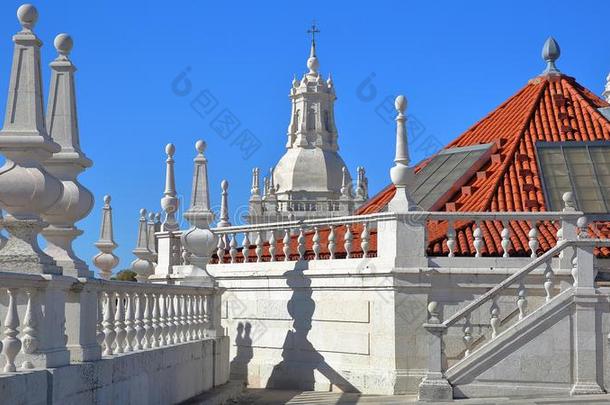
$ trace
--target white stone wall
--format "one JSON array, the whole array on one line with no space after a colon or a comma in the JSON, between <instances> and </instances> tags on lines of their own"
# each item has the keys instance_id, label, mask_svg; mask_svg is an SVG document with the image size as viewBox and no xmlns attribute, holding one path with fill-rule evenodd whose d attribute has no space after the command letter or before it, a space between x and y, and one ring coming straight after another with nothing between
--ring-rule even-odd
<instances>
[{"instance_id":1,"label":"white stone wall","mask_svg":"<svg viewBox=\"0 0 610 405\"><path fill-rule=\"evenodd\" d=\"M69 405L94 404L172 404L181 402L228 381L228 337L218 337L198 341L174 345L167 347L108 357L98 361L81 363L58 368L0 375L0 404L20 405L51 404Z\"/></svg>"}]
</instances>

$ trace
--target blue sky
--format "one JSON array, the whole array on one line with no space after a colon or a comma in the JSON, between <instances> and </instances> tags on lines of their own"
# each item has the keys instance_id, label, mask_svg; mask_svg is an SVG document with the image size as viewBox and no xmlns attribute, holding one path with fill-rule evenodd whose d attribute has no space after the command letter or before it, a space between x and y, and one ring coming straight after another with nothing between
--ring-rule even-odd
<instances>
[{"instance_id":1,"label":"blue sky","mask_svg":"<svg viewBox=\"0 0 610 405\"><path fill-rule=\"evenodd\" d=\"M293 74L303 75L309 47L308 27L314 17L319 24L318 55L323 75L332 73L337 91L336 115L341 153L353 174L357 165L366 166L371 195L388 183L394 148L394 127L383 112L384 101L399 93L407 95L412 123L417 123L418 133L410 135L412 160L422 160L431 150L450 141L541 72L544 67L540 54L544 39L553 34L563 50L557 66L599 95L610 70L610 43L606 30L610 3L598 1L426 2L403 1L299 3L282 1L266 2L152 1L148 2L55 0L35 3L41 14L35 31L43 42L43 73L46 93L49 77L48 63L56 56L51 41L59 32L71 33L75 42L71 58L77 67L77 90L82 148L96 164L79 178L94 194L97 202L91 214L78 225L86 232L74 243L79 255L88 262L96 252L93 244L98 237L102 195L112 194L120 270L129 266L136 237L138 210L143 207L157 211L164 184L164 146L168 141L177 144L176 167L178 192L188 201L196 139L207 140L212 205L219 205L221 179L229 180L231 212L243 211L249 194L251 168L257 165L267 171L283 154L290 109L288 94ZM0 104L5 105L12 51L11 35L19 29L14 13L21 2L3 1L0 7ZM240 121L240 127L225 140L210 125L215 115L226 108ZM236 135L247 128L263 145L246 160L234 142ZM217 100L216 109L203 118L189 104L201 91ZM187 68L192 87L190 94L181 96L171 89L174 79Z\"/></svg>"}]
</instances>

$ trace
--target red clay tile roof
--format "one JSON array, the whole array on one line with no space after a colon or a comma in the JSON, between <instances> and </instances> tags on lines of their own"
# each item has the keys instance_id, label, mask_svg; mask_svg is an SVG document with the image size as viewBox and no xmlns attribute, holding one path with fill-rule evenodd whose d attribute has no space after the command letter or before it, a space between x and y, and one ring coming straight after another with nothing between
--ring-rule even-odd
<instances>
[{"instance_id":1,"label":"red clay tile roof","mask_svg":"<svg viewBox=\"0 0 610 405\"><path fill-rule=\"evenodd\" d=\"M574 78L564 75L549 75L533 78L523 88L449 144L444 149L496 142L498 146L496 151L476 174L465 184L467 188L457 192L445 203L445 210L486 212L491 211L525 211L538 212L547 210L536 158L535 141L549 142L610 140L610 122L596 109L610 105L576 82ZM482 225L484 245L482 255L497 256L502 254L501 239L502 224L496 221L484 221ZM528 235L531 226L523 221L511 221L511 256L529 256ZM448 255L446 242L447 222L428 224L429 242L428 253L432 255ZM456 223L456 255L469 256L474 255L473 239L474 222ZM357 210L355 214L368 214L382 211L394 195L394 185L389 185ZM539 253L547 250L556 244L557 225L546 222L538 224ZM590 234L600 237L608 237L610 230L610 222L596 222L590 229ZM345 228L340 226L336 231L337 257L345 257L345 251L343 247ZM354 226L353 257L362 257L359 238L361 226ZM328 257L327 244L328 230L320 230L323 259ZM306 258L313 258L312 245L313 232L306 232ZM370 251L368 256L376 256L376 233L371 231ZM605 248L595 252L599 256L610 257L610 250ZM283 260L281 239L277 246L277 260ZM263 261L269 261L268 245L264 245ZM291 239L291 251L296 252L296 235ZM252 245L249 255L250 261L257 260ZM415 171L420 170L430 159L417 165ZM225 254L224 262L229 262L229 257Z\"/></svg>"},{"instance_id":2,"label":"red clay tile roof","mask_svg":"<svg viewBox=\"0 0 610 405\"><path fill-rule=\"evenodd\" d=\"M609 104L576 82L574 78L564 75L537 77L529 81L524 87L493 111L445 147L449 148L496 142L498 146L497 151L481 169L486 175L474 175L466 184L470 188L458 192L448 200L444 210L459 211L528 211L535 212L547 210L536 158L535 141L549 142L610 140L610 122L596 109L609 106ZM497 255L502 253L500 233L502 225L487 220L482 226L485 244L483 250L485 255ZM528 238L529 225L520 221L512 221L511 228L512 255L529 255ZM445 241L447 223L429 227L429 253L436 255L446 255L448 251ZM394 196L394 188L391 184L358 209L357 215L381 211ZM456 255L473 255L473 223L467 223L456 229L458 242ZM541 252L556 244L556 225L545 223L538 226ZM597 222L590 228L590 233L599 236L608 235L609 224ZM604 256L610 256L610 251L604 248L600 253ZM421 163L415 170L422 168Z\"/></svg>"}]
</instances>

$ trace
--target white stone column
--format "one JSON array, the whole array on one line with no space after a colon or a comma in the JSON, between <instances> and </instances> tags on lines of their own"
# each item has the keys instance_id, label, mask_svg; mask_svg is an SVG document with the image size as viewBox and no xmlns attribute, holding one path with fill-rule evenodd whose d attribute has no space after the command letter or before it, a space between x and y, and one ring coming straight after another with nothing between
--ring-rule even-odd
<instances>
[{"instance_id":1,"label":"white stone column","mask_svg":"<svg viewBox=\"0 0 610 405\"><path fill-rule=\"evenodd\" d=\"M85 156L80 147L75 91L74 74L76 68L68 57L73 45L72 38L66 34L59 34L55 39L54 44L59 56L50 64L51 70L50 96L48 100L46 125L50 136L62 149L45 162L45 166L48 171L62 181L64 192L62 197L42 217L50 225L41 232L49 244L44 251L54 258L58 265L62 267L64 275L92 278L93 274L84 261L78 258L72 247L73 240L84 232L75 227L74 223L87 216L93 206L93 194L77 181L77 176L85 169L92 166L92 161Z\"/></svg>"},{"instance_id":2,"label":"white stone column","mask_svg":"<svg viewBox=\"0 0 610 405\"><path fill-rule=\"evenodd\" d=\"M410 161L408 147L408 142L406 126L406 117L404 113L407 106L407 101L405 97L401 95L395 99L395 107L398 113L396 119L397 125L396 127L395 166L390 169L390 177L396 189L395 194L388 206L389 211L400 213L415 210L415 204L411 197L409 188L411 187L414 181L414 173L413 168L409 166Z\"/></svg>"},{"instance_id":3,"label":"white stone column","mask_svg":"<svg viewBox=\"0 0 610 405\"><path fill-rule=\"evenodd\" d=\"M32 273L61 274L61 269L50 256L42 252L37 242L37 235L47 224L42 221L41 214L50 209L63 195L63 186L61 182L44 169L42 163L60 150L60 146L48 137L43 115L43 99L40 60L40 52L41 42L32 31L38 17L38 13L35 7L29 4L19 7L17 14L22 30L13 36L14 51L4 125L0 133L0 151L7 159L0 171L0 204L7 214L3 222L4 228L10 233L10 237L0 253L0 267L5 271Z\"/></svg>"}]
</instances>

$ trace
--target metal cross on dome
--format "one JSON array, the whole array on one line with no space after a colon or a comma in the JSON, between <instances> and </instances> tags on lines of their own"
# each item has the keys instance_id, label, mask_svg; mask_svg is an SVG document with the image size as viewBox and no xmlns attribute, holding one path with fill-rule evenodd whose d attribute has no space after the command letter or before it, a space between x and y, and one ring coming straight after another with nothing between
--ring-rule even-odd
<instances>
[{"instance_id":1,"label":"metal cross on dome","mask_svg":"<svg viewBox=\"0 0 610 405\"><path fill-rule=\"evenodd\" d=\"M315 35L316 33L320 33L320 31L317 26L315 19L314 21L313 19L311 28L307 30L307 34L308 33L312 35L312 42L316 43L315 42Z\"/></svg>"}]
</instances>

